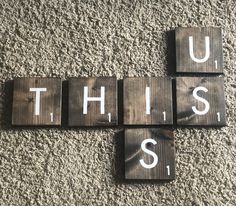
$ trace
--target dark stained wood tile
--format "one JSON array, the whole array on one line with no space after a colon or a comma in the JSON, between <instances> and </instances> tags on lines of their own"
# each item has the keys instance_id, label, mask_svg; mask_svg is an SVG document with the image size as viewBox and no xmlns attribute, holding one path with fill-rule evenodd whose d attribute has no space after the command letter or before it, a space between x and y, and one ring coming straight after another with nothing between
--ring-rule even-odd
<instances>
[{"instance_id":1,"label":"dark stained wood tile","mask_svg":"<svg viewBox=\"0 0 236 206\"><path fill-rule=\"evenodd\" d=\"M62 84L61 79L57 78L18 78L14 80L13 104L12 115L12 125L61 125L61 108L62 88Z\"/></svg>"},{"instance_id":2,"label":"dark stained wood tile","mask_svg":"<svg viewBox=\"0 0 236 206\"><path fill-rule=\"evenodd\" d=\"M171 180L175 179L175 155L174 136L172 130L166 129L148 128L143 129L126 129L125 132L125 179L148 179L167 180Z\"/></svg>"},{"instance_id":3,"label":"dark stained wood tile","mask_svg":"<svg viewBox=\"0 0 236 206\"><path fill-rule=\"evenodd\" d=\"M80 77L82 78L71 78L69 81L69 122L68 120L69 126L112 126L117 125L118 121L117 108L117 81L115 77L102 77L86 78ZM97 101L94 101L94 98L97 98Z\"/></svg>"},{"instance_id":4,"label":"dark stained wood tile","mask_svg":"<svg viewBox=\"0 0 236 206\"><path fill-rule=\"evenodd\" d=\"M172 82L171 78L167 77L137 77L133 78L124 78L123 94L124 104L123 102L124 112L124 124L127 125L169 125L173 124L173 119L172 96Z\"/></svg>"},{"instance_id":5,"label":"dark stained wood tile","mask_svg":"<svg viewBox=\"0 0 236 206\"><path fill-rule=\"evenodd\" d=\"M180 125L205 126L226 126L225 108L224 87L223 85L224 83L223 77L177 77L176 82L177 114L177 124Z\"/></svg>"},{"instance_id":6,"label":"dark stained wood tile","mask_svg":"<svg viewBox=\"0 0 236 206\"><path fill-rule=\"evenodd\" d=\"M202 28L184 28L180 27L176 29L176 72L185 73L223 73L223 62L222 41L222 35L221 28L212 27Z\"/></svg>"}]
</instances>

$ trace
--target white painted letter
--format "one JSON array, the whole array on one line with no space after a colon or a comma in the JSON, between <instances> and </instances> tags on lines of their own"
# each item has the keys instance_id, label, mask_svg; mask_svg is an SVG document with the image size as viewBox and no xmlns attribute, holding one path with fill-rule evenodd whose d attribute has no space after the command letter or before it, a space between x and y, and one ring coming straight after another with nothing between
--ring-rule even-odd
<instances>
[{"instance_id":1,"label":"white painted letter","mask_svg":"<svg viewBox=\"0 0 236 206\"><path fill-rule=\"evenodd\" d=\"M145 152L153 157L154 159L152 164L146 164L143 159L139 160L141 165L145 168L149 169L153 168L157 165L158 161L158 156L153 152L147 149L146 146L147 143L157 144L157 142L155 140L151 139L145 139L141 144L141 149Z\"/></svg>"},{"instance_id":2,"label":"white painted letter","mask_svg":"<svg viewBox=\"0 0 236 206\"><path fill-rule=\"evenodd\" d=\"M193 37L191 36L189 36L189 53L192 60L198 63L203 63L207 61L209 59L210 55L210 43L209 36L205 36L205 57L201 59L199 59L194 56L193 47Z\"/></svg>"},{"instance_id":3,"label":"white painted letter","mask_svg":"<svg viewBox=\"0 0 236 206\"><path fill-rule=\"evenodd\" d=\"M197 87L193 90L193 94L194 98L204 103L205 105L205 109L202 111L197 110L195 106L192 107L192 111L193 110L195 114L202 115L204 115L209 111L210 107L209 102L203 98L198 96L197 93L200 89L201 90L205 92L209 91L208 90L207 88L200 86L198 87Z\"/></svg>"},{"instance_id":4,"label":"white painted letter","mask_svg":"<svg viewBox=\"0 0 236 206\"><path fill-rule=\"evenodd\" d=\"M101 97L88 97L88 88L86 85L84 88L84 92L83 107L83 114L87 114L87 109L88 101L100 101L100 110L101 114L104 114L105 112L105 88L103 85L101 88Z\"/></svg>"},{"instance_id":5,"label":"white painted letter","mask_svg":"<svg viewBox=\"0 0 236 206\"><path fill-rule=\"evenodd\" d=\"M146 114L150 114L150 87L146 87Z\"/></svg>"},{"instance_id":6,"label":"white painted letter","mask_svg":"<svg viewBox=\"0 0 236 206\"><path fill-rule=\"evenodd\" d=\"M47 88L30 88L31 93L32 92L36 92L36 96L35 100L36 98L35 103L35 115L39 115L40 113L40 92L46 92L47 90Z\"/></svg>"}]
</instances>

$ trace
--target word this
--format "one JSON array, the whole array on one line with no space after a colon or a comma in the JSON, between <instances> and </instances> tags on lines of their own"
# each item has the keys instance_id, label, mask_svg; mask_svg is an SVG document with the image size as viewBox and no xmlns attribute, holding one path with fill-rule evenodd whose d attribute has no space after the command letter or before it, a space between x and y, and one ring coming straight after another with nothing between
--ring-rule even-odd
<instances>
[{"instance_id":1,"label":"word this","mask_svg":"<svg viewBox=\"0 0 236 206\"><path fill-rule=\"evenodd\" d=\"M118 124L118 113L117 104L123 104L123 121L125 125L173 125L173 109L172 80L168 77L147 77L125 78L123 89L123 102L118 102L117 81L115 77L95 77L93 78L73 78L69 80L68 121L68 126L114 126ZM216 126L223 126L226 124L225 113L225 102L223 84L223 77L176 77L176 103L177 112L176 116L177 125ZM61 121L62 83L60 79L48 78L19 78L14 81L13 109L12 116L12 125L60 125Z\"/></svg>"}]
</instances>

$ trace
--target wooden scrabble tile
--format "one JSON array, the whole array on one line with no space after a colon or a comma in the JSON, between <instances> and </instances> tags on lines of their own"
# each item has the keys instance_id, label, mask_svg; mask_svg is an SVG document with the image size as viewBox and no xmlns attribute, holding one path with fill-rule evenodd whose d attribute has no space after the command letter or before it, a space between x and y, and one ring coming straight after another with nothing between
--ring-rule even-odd
<instances>
[{"instance_id":1,"label":"wooden scrabble tile","mask_svg":"<svg viewBox=\"0 0 236 206\"><path fill-rule=\"evenodd\" d=\"M95 78L71 78L69 81L69 126L110 126L117 125L118 121L117 108L117 82L115 77L99 77Z\"/></svg>"},{"instance_id":2,"label":"wooden scrabble tile","mask_svg":"<svg viewBox=\"0 0 236 206\"><path fill-rule=\"evenodd\" d=\"M136 78L126 78L122 81L124 82L123 89L123 97L124 101L123 105L124 109L124 124L129 125L169 125L173 124L172 94L172 82L171 78L165 77L138 77Z\"/></svg>"},{"instance_id":3,"label":"wooden scrabble tile","mask_svg":"<svg viewBox=\"0 0 236 206\"><path fill-rule=\"evenodd\" d=\"M61 79L57 78L18 78L14 80L13 104L12 115L12 125L61 125L61 108L62 88L62 84Z\"/></svg>"},{"instance_id":4,"label":"wooden scrabble tile","mask_svg":"<svg viewBox=\"0 0 236 206\"><path fill-rule=\"evenodd\" d=\"M196 126L194 125L203 126L226 126L225 107L224 90L223 81L223 77L176 77L176 87L177 93L176 91L177 105L177 125L189 125Z\"/></svg>"},{"instance_id":5,"label":"wooden scrabble tile","mask_svg":"<svg viewBox=\"0 0 236 206\"><path fill-rule=\"evenodd\" d=\"M167 129L147 128L143 129L126 129L125 132L125 179L147 179L170 180L175 179L175 155L174 136L172 131Z\"/></svg>"},{"instance_id":6,"label":"wooden scrabble tile","mask_svg":"<svg viewBox=\"0 0 236 206\"><path fill-rule=\"evenodd\" d=\"M180 27L176 29L176 72L189 73L223 73L223 62L222 41L222 35L221 28L207 27L209 28L182 28Z\"/></svg>"}]
</instances>

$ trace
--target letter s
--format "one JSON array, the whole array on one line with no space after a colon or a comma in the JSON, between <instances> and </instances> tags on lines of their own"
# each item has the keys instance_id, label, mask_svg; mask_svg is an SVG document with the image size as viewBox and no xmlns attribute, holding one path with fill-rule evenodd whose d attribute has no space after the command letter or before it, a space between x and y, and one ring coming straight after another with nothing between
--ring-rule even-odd
<instances>
[{"instance_id":1,"label":"letter s","mask_svg":"<svg viewBox=\"0 0 236 206\"><path fill-rule=\"evenodd\" d=\"M203 98L198 96L197 93L197 92L201 90L205 92L208 92L208 89L204 87L200 86L198 87L196 87L193 91L193 97L198 100L205 104L205 109L203 111L199 111L195 106L192 107L192 111L193 110L195 114L202 115L204 115L209 111L210 107L209 102Z\"/></svg>"},{"instance_id":2,"label":"letter s","mask_svg":"<svg viewBox=\"0 0 236 206\"><path fill-rule=\"evenodd\" d=\"M146 153L152 156L154 159L152 164L146 164L143 159L139 160L141 165L145 168L149 169L153 168L157 165L158 161L158 156L153 152L147 149L146 146L147 143L157 144L157 142L155 140L151 139L145 139L141 144L141 149Z\"/></svg>"}]
</instances>

